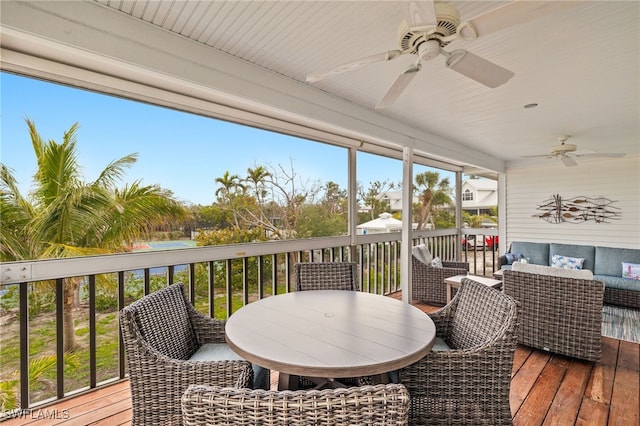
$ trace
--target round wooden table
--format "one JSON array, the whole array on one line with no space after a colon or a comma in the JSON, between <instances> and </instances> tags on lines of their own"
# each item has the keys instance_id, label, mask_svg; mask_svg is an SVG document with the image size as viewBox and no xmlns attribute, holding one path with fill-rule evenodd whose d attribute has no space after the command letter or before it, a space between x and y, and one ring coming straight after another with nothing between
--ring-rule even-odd
<instances>
[{"instance_id":1,"label":"round wooden table","mask_svg":"<svg viewBox=\"0 0 640 426\"><path fill-rule=\"evenodd\" d=\"M436 330L433 322L424 312L413 306L389 297L353 291L319 290L289 293L265 298L247 305L232 314L227 321L225 330L227 343L237 354L258 365L287 374L311 377L332 378L376 375L399 369L418 361L430 351L434 343Z\"/></svg>"}]
</instances>

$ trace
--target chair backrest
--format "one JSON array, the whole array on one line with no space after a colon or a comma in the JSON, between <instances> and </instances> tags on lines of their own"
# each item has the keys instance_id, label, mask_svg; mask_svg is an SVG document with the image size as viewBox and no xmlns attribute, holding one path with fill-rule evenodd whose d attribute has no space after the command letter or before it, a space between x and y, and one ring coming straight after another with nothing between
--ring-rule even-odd
<instances>
[{"instance_id":1,"label":"chair backrest","mask_svg":"<svg viewBox=\"0 0 640 426\"><path fill-rule=\"evenodd\" d=\"M179 283L174 284L150 294L122 309L120 316L124 326L129 327L132 336L138 335L157 351L170 358L183 360L187 359L197 350L198 346L188 310L183 285ZM127 333L123 333L123 337L127 339Z\"/></svg>"},{"instance_id":2,"label":"chair backrest","mask_svg":"<svg viewBox=\"0 0 640 426\"><path fill-rule=\"evenodd\" d=\"M448 337L448 344L457 349L468 349L490 343L495 339L501 338L505 331L517 317L518 304L514 299L502 292L467 278L463 278L460 290L452 302L456 305Z\"/></svg>"},{"instance_id":3,"label":"chair backrest","mask_svg":"<svg viewBox=\"0 0 640 426\"><path fill-rule=\"evenodd\" d=\"M274 391L254 390L243 388L222 388L218 386L191 385L182 397L183 424L187 426L217 424L252 424L300 426L315 425L349 426L354 425L408 425L409 395L404 385L398 384L379 385L320 390Z\"/></svg>"},{"instance_id":4,"label":"chair backrest","mask_svg":"<svg viewBox=\"0 0 640 426\"><path fill-rule=\"evenodd\" d=\"M355 291L359 290L357 278L357 267L356 263L348 262L301 262L294 265L295 287L296 291L315 290L350 290Z\"/></svg>"}]
</instances>

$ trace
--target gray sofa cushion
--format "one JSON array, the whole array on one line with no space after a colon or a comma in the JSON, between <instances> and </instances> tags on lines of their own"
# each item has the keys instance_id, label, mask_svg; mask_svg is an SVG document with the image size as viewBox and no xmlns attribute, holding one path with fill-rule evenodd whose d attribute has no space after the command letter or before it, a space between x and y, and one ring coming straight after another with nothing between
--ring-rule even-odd
<instances>
[{"instance_id":1,"label":"gray sofa cushion","mask_svg":"<svg viewBox=\"0 0 640 426\"><path fill-rule=\"evenodd\" d=\"M640 281L632 279L620 277L605 275L594 275L594 280L603 281L606 287L619 289L626 290L636 291L640 292Z\"/></svg>"},{"instance_id":2,"label":"gray sofa cushion","mask_svg":"<svg viewBox=\"0 0 640 426\"><path fill-rule=\"evenodd\" d=\"M554 255L560 255L577 258L583 258L584 262L582 268L594 271L595 257L595 247L586 245L564 244L554 243L550 243L549 252L549 262L546 264L550 265L551 257Z\"/></svg>"},{"instance_id":3,"label":"gray sofa cushion","mask_svg":"<svg viewBox=\"0 0 640 426\"><path fill-rule=\"evenodd\" d=\"M594 275L604 275L618 277L622 277L622 262L633 263L640 264L640 250L636 249L601 247L595 247L595 264Z\"/></svg>"},{"instance_id":4,"label":"gray sofa cushion","mask_svg":"<svg viewBox=\"0 0 640 426\"><path fill-rule=\"evenodd\" d=\"M513 242L510 251L512 253L522 253L526 259L527 257L529 263L548 266L550 264L549 245L548 243L522 242Z\"/></svg>"}]
</instances>

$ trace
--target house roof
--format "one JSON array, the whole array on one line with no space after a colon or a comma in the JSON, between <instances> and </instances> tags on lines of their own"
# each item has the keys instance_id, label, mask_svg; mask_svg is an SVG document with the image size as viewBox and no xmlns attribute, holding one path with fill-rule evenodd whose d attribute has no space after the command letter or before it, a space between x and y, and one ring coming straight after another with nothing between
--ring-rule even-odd
<instances>
[{"instance_id":1,"label":"house roof","mask_svg":"<svg viewBox=\"0 0 640 426\"><path fill-rule=\"evenodd\" d=\"M388 230L398 230L402 228L402 221L395 219L389 212L385 212L380 214L378 218L372 220L356 226L359 229L365 229Z\"/></svg>"},{"instance_id":2,"label":"house roof","mask_svg":"<svg viewBox=\"0 0 640 426\"><path fill-rule=\"evenodd\" d=\"M497 190L497 181L490 179L468 179L463 182L463 186L466 185L472 186L475 190L486 190L493 191Z\"/></svg>"}]
</instances>

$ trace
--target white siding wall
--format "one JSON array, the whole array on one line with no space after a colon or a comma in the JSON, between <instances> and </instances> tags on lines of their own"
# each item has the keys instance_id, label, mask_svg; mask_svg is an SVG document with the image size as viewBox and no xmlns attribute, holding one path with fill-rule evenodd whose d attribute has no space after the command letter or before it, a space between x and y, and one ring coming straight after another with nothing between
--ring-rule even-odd
<instances>
[{"instance_id":1,"label":"white siding wall","mask_svg":"<svg viewBox=\"0 0 640 426\"><path fill-rule=\"evenodd\" d=\"M582 161L575 167L565 167L558 161L549 161L541 165L518 168L508 168L506 176L506 227L507 245L501 245L501 250L506 251L512 241L556 242L631 248L640 248L640 158L631 158ZM620 215L619 219L613 219L606 223L598 223L591 221L580 223L550 223L533 215L539 212L537 206L557 193L564 199L580 196L597 197L601 196L616 202L612 205L619 208Z\"/></svg>"}]
</instances>

